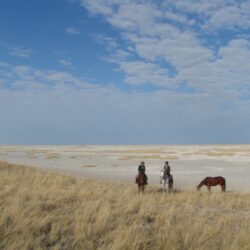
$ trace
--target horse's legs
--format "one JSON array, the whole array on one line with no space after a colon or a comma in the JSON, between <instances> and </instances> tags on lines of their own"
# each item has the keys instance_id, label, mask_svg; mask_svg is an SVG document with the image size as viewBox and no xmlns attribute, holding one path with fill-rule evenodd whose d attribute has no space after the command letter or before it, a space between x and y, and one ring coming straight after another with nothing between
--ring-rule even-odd
<instances>
[{"instance_id":1,"label":"horse's legs","mask_svg":"<svg viewBox=\"0 0 250 250\"><path fill-rule=\"evenodd\" d=\"M165 181L163 179L162 184L162 190L164 194L165 191Z\"/></svg>"},{"instance_id":2,"label":"horse's legs","mask_svg":"<svg viewBox=\"0 0 250 250\"><path fill-rule=\"evenodd\" d=\"M168 189L168 185L166 179L164 182L164 190L166 193Z\"/></svg>"},{"instance_id":3,"label":"horse's legs","mask_svg":"<svg viewBox=\"0 0 250 250\"><path fill-rule=\"evenodd\" d=\"M225 192L226 190L226 189L225 185L222 185L221 188L222 188L222 192Z\"/></svg>"},{"instance_id":4,"label":"horse's legs","mask_svg":"<svg viewBox=\"0 0 250 250\"><path fill-rule=\"evenodd\" d=\"M143 190L140 190L140 194L139 195L141 196L143 194L142 191Z\"/></svg>"},{"instance_id":5,"label":"horse's legs","mask_svg":"<svg viewBox=\"0 0 250 250\"><path fill-rule=\"evenodd\" d=\"M174 190L173 189L171 184L168 184L168 193L170 193Z\"/></svg>"},{"instance_id":6,"label":"horse's legs","mask_svg":"<svg viewBox=\"0 0 250 250\"><path fill-rule=\"evenodd\" d=\"M211 192L211 186L208 185L207 188L208 192Z\"/></svg>"},{"instance_id":7,"label":"horse's legs","mask_svg":"<svg viewBox=\"0 0 250 250\"><path fill-rule=\"evenodd\" d=\"M138 194L142 195L142 194L144 191L144 185L138 184Z\"/></svg>"}]
</instances>

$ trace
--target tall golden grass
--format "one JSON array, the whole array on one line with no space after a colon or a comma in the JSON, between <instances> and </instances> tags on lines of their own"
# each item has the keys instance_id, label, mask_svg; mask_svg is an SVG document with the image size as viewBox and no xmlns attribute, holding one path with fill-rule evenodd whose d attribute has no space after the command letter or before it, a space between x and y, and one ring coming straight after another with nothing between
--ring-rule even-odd
<instances>
[{"instance_id":1,"label":"tall golden grass","mask_svg":"<svg viewBox=\"0 0 250 250\"><path fill-rule=\"evenodd\" d=\"M85 249L168 249L250 249L250 194L245 193L225 193L215 192L210 194L205 192L180 191L170 195L161 193L157 187L148 187L143 195L139 197L135 184L122 184L81 179L43 171L23 166L17 166L0 162L0 249Z\"/></svg>"}]
</instances>

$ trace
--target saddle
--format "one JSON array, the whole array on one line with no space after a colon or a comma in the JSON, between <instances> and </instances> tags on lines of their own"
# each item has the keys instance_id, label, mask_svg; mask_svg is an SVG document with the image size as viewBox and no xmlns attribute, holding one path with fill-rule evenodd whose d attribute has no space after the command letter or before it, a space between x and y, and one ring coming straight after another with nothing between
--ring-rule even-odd
<instances>
[{"instance_id":1,"label":"saddle","mask_svg":"<svg viewBox=\"0 0 250 250\"><path fill-rule=\"evenodd\" d=\"M145 185L148 185L147 178L146 174L143 172L142 172L144 176ZM140 173L139 172L135 178L135 183L138 184L138 177Z\"/></svg>"}]
</instances>

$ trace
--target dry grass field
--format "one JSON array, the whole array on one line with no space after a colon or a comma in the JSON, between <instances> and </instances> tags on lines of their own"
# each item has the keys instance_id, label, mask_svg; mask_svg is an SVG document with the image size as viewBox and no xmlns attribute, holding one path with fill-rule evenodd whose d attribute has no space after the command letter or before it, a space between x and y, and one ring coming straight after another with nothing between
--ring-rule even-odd
<instances>
[{"instance_id":1,"label":"dry grass field","mask_svg":"<svg viewBox=\"0 0 250 250\"><path fill-rule=\"evenodd\" d=\"M143 196L137 195L137 189L135 184L122 184L100 181L86 180L43 171L28 167L11 165L1 161L0 171L0 249L85 249L112 249L116 250L123 249L219 249L250 249L250 194L244 193L223 193L217 192L211 193L191 191L179 191L170 195L162 194L157 186L148 186Z\"/></svg>"}]
</instances>

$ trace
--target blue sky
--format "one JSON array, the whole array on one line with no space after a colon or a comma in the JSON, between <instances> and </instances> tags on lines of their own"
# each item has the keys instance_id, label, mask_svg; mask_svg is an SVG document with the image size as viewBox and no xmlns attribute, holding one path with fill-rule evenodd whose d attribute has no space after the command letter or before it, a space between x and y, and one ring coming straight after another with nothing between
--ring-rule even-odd
<instances>
[{"instance_id":1,"label":"blue sky","mask_svg":"<svg viewBox=\"0 0 250 250\"><path fill-rule=\"evenodd\" d=\"M76 0L12 1L2 0L0 7L0 143L5 144L199 144L250 143L250 108L250 1L208 1L180 0L176 1L124 0Z\"/></svg>"}]
</instances>

